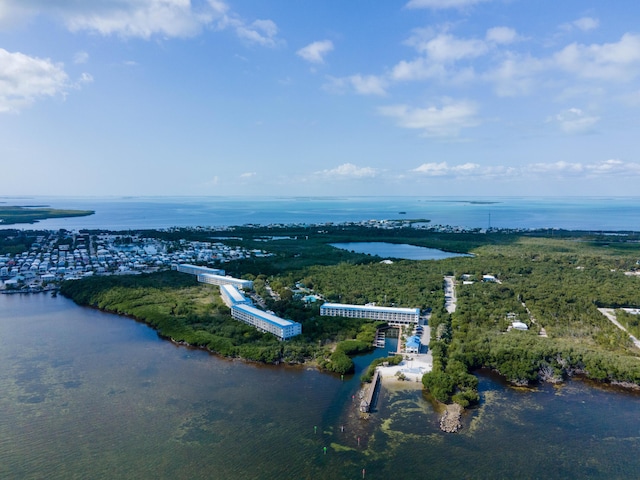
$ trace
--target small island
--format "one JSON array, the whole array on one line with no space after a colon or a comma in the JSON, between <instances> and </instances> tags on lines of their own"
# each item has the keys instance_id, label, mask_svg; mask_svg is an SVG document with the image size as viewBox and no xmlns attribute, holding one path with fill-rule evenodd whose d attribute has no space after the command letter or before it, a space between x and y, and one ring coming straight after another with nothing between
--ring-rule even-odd
<instances>
[{"instance_id":1,"label":"small island","mask_svg":"<svg viewBox=\"0 0 640 480\"><path fill-rule=\"evenodd\" d=\"M53 218L62 218L86 216L93 215L96 211L88 210L54 209L47 206L0 206L0 224L4 225L25 224L32 224L42 220Z\"/></svg>"}]
</instances>

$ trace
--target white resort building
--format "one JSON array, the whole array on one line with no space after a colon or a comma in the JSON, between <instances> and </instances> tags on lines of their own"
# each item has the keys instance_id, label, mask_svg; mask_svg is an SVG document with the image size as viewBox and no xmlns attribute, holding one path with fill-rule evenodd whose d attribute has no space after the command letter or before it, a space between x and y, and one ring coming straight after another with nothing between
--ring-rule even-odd
<instances>
[{"instance_id":1,"label":"white resort building","mask_svg":"<svg viewBox=\"0 0 640 480\"><path fill-rule=\"evenodd\" d=\"M220 275L224 276L226 271L219 269L214 269L206 267L189 264L178 264L174 265L174 269L181 273L185 273L195 275L205 274Z\"/></svg>"},{"instance_id":2,"label":"white resort building","mask_svg":"<svg viewBox=\"0 0 640 480\"><path fill-rule=\"evenodd\" d=\"M188 264L178 264L173 266L178 272L196 275L198 282L215 285L233 285L239 288L247 290L253 290L253 282L249 280L238 279L230 276L225 276L225 270L215 269Z\"/></svg>"},{"instance_id":3,"label":"white resort building","mask_svg":"<svg viewBox=\"0 0 640 480\"><path fill-rule=\"evenodd\" d=\"M242 294L236 287L232 285L227 284L225 285L220 285L220 291L221 297L224 303L230 308L238 304L251 304L251 301Z\"/></svg>"},{"instance_id":4,"label":"white resort building","mask_svg":"<svg viewBox=\"0 0 640 480\"><path fill-rule=\"evenodd\" d=\"M249 280L238 279L233 277L213 274L204 273L197 275L198 282L205 283L213 285L232 285L245 290L253 290L253 282Z\"/></svg>"},{"instance_id":5,"label":"white resort building","mask_svg":"<svg viewBox=\"0 0 640 480\"><path fill-rule=\"evenodd\" d=\"M408 308L386 307L371 305L359 305L328 303L324 303L320 309L320 315L325 316L339 316L353 318L364 318L374 320L380 320L388 322L391 326L403 326L418 323L420 315L420 308Z\"/></svg>"},{"instance_id":6,"label":"white resort building","mask_svg":"<svg viewBox=\"0 0 640 480\"><path fill-rule=\"evenodd\" d=\"M236 304L231 307L231 313L232 317L253 326L259 330L265 332L270 333L276 336L281 340L285 340L295 336L301 334L302 330L301 324L293 321L284 319L272 314L258 309L250 305L244 304Z\"/></svg>"},{"instance_id":7,"label":"white resort building","mask_svg":"<svg viewBox=\"0 0 640 480\"><path fill-rule=\"evenodd\" d=\"M219 286L221 298L231 310L231 316L235 319L253 326L260 331L273 334L281 340L285 340L302 333L302 324L293 321L284 319L254 307L250 299L245 297L237 288L252 290L254 282L225 276L224 271L184 264L179 264L174 267L179 272L197 275L198 282L210 284ZM219 273L210 273L214 271Z\"/></svg>"}]
</instances>

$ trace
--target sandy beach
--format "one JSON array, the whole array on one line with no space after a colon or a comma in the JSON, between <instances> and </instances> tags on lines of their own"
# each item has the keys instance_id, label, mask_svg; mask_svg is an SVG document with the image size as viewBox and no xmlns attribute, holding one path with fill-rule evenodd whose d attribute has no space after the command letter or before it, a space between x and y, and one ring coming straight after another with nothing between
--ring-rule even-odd
<instances>
[{"instance_id":1,"label":"sandy beach","mask_svg":"<svg viewBox=\"0 0 640 480\"><path fill-rule=\"evenodd\" d=\"M396 382L411 383L409 382L418 383L422 389L421 381L423 374L431 371L432 367L432 358L430 350L427 354L415 354L405 355L405 359L398 365L378 367L380 372L380 378L383 383ZM400 371L407 380L399 380L398 376Z\"/></svg>"}]
</instances>

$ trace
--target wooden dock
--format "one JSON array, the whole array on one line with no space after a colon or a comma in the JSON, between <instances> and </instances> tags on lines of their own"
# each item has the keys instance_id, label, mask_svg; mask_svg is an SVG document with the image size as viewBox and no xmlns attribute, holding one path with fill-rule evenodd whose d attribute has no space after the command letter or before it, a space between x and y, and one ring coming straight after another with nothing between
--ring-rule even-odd
<instances>
[{"instance_id":1,"label":"wooden dock","mask_svg":"<svg viewBox=\"0 0 640 480\"><path fill-rule=\"evenodd\" d=\"M376 332L376 336L374 342L374 346L377 348L384 348L385 346L386 336L384 331L379 329Z\"/></svg>"},{"instance_id":2,"label":"wooden dock","mask_svg":"<svg viewBox=\"0 0 640 480\"><path fill-rule=\"evenodd\" d=\"M371 383L368 389L365 393L364 397L360 405L360 411L364 413L368 413L371 409L374 401L374 398L377 387L380 380L379 374L379 370L376 369Z\"/></svg>"}]
</instances>

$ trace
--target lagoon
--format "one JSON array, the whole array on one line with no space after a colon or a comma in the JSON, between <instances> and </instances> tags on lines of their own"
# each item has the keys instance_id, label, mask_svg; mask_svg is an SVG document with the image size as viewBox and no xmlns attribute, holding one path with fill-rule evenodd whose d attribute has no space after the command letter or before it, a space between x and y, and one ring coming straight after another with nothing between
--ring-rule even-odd
<instances>
[{"instance_id":1,"label":"lagoon","mask_svg":"<svg viewBox=\"0 0 640 480\"><path fill-rule=\"evenodd\" d=\"M352 397L358 390L360 374L373 357L386 353L382 349L356 359L357 375L341 378L306 367L267 366L225 359L160 339L152 329L131 319L78 306L65 298L40 295L0 295L0 478L7 479L129 478L170 479L360 479L365 468L366 479L459 478L636 478L640 472L640 424L640 395L619 390L596 388L577 380L557 387L543 385L536 389L512 389L492 374L479 372L481 404L463 416L463 428L457 435L439 432L437 415L418 385L402 383L384 386L370 420L360 420Z\"/></svg>"},{"instance_id":2,"label":"lagoon","mask_svg":"<svg viewBox=\"0 0 640 480\"><path fill-rule=\"evenodd\" d=\"M466 256L470 255L448 252L436 249L405 244L396 244L385 242L350 242L346 243L332 243L331 246L350 251L372 255L376 255L383 258L395 258L413 260L438 260L455 257Z\"/></svg>"}]
</instances>

